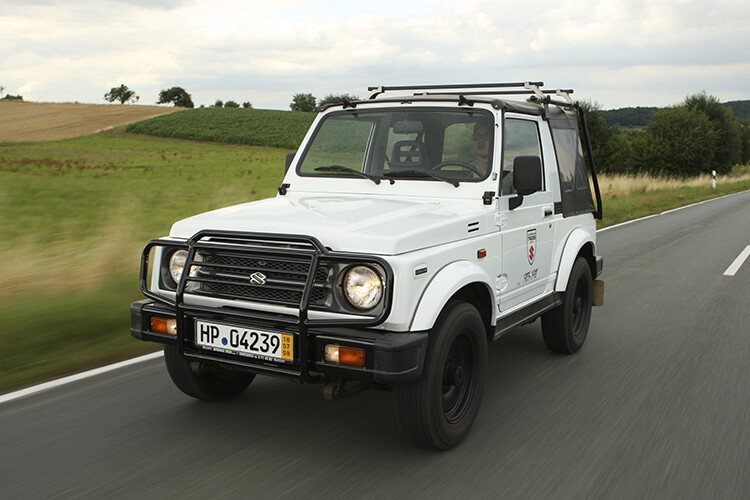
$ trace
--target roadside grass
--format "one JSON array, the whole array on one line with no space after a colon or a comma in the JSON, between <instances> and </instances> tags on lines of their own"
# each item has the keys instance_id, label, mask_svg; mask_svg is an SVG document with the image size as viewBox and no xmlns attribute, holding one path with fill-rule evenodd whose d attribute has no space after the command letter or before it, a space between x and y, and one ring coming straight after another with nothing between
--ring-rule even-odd
<instances>
[{"instance_id":1,"label":"roadside grass","mask_svg":"<svg viewBox=\"0 0 750 500\"><path fill-rule=\"evenodd\" d=\"M132 339L128 333L130 303L141 298L137 279L141 250L148 240L168 234L172 222L205 211L274 195L283 175L286 150L161 139L125 134L119 130L58 142L0 144L0 218L4 244L0 250L0 391L158 348Z\"/></svg>"},{"instance_id":2,"label":"roadside grass","mask_svg":"<svg viewBox=\"0 0 750 500\"><path fill-rule=\"evenodd\" d=\"M174 221L204 211L273 195L283 176L285 151L276 149L163 140L108 132L88 137L50 143L0 144L0 223L6 243L0 250L0 301L30 293L44 292L56 284L71 289L80 289L105 283L110 275L131 272L137 268L137 257L145 241L166 234Z\"/></svg>"},{"instance_id":3,"label":"roadside grass","mask_svg":"<svg viewBox=\"0 0 750 500\"><path fill-rule=\"evenodd\" d=\"M662 178L645 175L638 176L600 175L599 182L603 200L603 219L598 222L598 227L601 228L706 200L750 189L750 166L735 167L730 175L717 177L717 188L713 190L710 175L687 179Z\"/></svg>"},{"instance_id":4,"label":"roadside grass","mask_svg":"<svg viewBox=\"0 0 750 500\"><path fill-rule=\"evenodd\" d=\"M142 298L137 280L141 249L148 240L165 235L174 221L211 209L273 196L282 178L286 149L206 143L132 135L118 129L92 136L57 142L0 144L0 223L4 238L0 260L0 392L161 348L157 345L133 340L128 333L130 302ZM745 168L720 181L715 192L707 179L676 184L671 180L601 177L605 201L603 227L623 221L729 193L750 189L750 169Z\"/></svg>"}]
</instances>

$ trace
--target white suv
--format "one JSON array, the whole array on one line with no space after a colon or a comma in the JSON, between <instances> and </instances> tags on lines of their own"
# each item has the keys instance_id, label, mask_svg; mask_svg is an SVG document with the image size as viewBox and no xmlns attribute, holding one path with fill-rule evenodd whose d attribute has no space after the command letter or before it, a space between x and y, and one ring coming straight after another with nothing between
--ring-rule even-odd
<instances>
[{"instance_id":1,"label":"white suv","mask_svg":"<svg viewBox=\"0 0 750 500\"><path fill-rule=\"evenodd\" d=\"M258 374L323 384L323 395L334 399L368 387L393 391L397 424L405 435L433 448L446 449L458 444L468 432L478 412L485 382L488 344L513 328L540 318L545 343L553 352L574 353L585 343L592 307L603 303L603 284L595 279L602 270L602 258L597 255L595 218L601 217L601 202L582 108L570 99L571 90L544 91L541 82L522 83L371 88L370 99L329 106L315 119L298 152L288 155L286 175L276 197L201 214L175 223L168 237L149 242L142 256L141 287L147 298L131 305L131 333L138 339L163 343L167 369L176 386L190 396L207 401L238 396Z\"/></svg>"}]
</instances>

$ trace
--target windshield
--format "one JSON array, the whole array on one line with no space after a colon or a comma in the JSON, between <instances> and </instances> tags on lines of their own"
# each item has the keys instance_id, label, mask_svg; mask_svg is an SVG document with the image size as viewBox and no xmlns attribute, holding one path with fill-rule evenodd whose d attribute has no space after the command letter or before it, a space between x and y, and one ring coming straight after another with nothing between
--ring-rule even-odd
<instances>
[{"instance_id":1,"label":"windshield","mask_svg":"<svg viewBox=\"0 0 750 500\"><path fill-rule=\"evenodd\" d=\"M382 179L392 183L402 180L423 180L454 183L479 181L487 177L492 166L493 114L480 110L457 110L421 109L406 111L400 109L365 111L346 111L328 115L319 125L298 166L298 174L306 176L319 176L353 178L367 178L378 184Z\"/></svg>"}]
</instances>

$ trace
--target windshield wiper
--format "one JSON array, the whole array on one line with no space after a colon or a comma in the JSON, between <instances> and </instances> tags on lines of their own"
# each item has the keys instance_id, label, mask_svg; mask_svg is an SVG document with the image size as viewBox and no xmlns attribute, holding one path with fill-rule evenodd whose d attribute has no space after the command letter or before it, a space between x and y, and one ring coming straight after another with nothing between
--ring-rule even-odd
<instances>
[{"instance_id":1,"label":"windshield wiper","mask_svg":"<svg viewBox=\"0 0 750 500\"><path fill-rule=\"evenodd\" d=\"M381 178L376 176L371 175L351 168L339 165L329 165L327 166L322 166L314 168L315 171L322 172L336 172L349 173L354 174L361 177L366 178L372 181L377 185L379 185L381 181Z\"/></svg>"},{"instance_id":2,"label":"windshield wiper","mask_svg":"<svg viewBox=\"0 0 750 500\"><path fill-rule=\"evenodd\" d=\"M428 171L414 170L401 170L399 171L386 172L382 175L385 177L418 177L429 178L438 180L450 183L455 187L459 187L459 182L454 179L450 179Z\"/></svg>"}]
</instances>

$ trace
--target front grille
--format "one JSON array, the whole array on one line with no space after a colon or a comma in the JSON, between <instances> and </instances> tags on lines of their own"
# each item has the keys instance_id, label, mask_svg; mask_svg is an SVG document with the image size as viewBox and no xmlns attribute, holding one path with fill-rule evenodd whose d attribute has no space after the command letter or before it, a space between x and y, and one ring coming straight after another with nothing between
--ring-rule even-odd
<instances>
[{"instance_id":1,"label":"front grille","mask_svg":"<svg viewBox=\"0 0 750 500\"><path fill-rule=\"evenodd\" d=\"M261 240L229 239L210 239L197 248L185 289L186 293L229 299L263 302L299 308L313 260L314 246L292 242ZM310 306L325 306L329 293L329 267L323 264L316 268Z\"/></svg>"}]
</instances>

